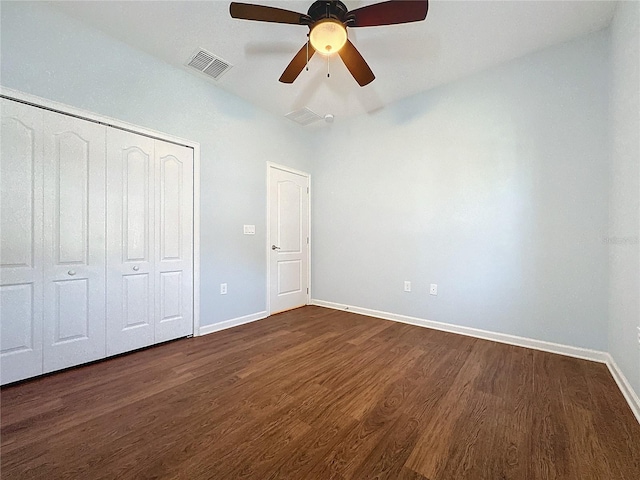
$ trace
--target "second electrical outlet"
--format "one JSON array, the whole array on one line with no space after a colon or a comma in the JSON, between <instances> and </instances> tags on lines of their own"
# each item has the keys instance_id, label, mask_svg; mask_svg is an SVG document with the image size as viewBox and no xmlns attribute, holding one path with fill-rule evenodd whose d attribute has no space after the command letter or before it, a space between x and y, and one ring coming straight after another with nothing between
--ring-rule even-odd
<instances>
[{"instance_id":1,"label":"second electrical outlet","mask_svg":"<svg viewBox=\"0 0 640 480\"><path fill-rule=\"evenodd\" d=\"M220 294L222 295L226 295L227 293L227 283L221 283L220 286Z\"/></svg>"},{"instance_id":2,"label":"second electrical outlet","mask_svg":"<svg viewBox=\"0 0 640 480\"><path fill-rule=\"evenodd\" d=\"M409 281L404 281L404 291L407 292L411 292L411 282Z\"/></svg>"}]
</instances>

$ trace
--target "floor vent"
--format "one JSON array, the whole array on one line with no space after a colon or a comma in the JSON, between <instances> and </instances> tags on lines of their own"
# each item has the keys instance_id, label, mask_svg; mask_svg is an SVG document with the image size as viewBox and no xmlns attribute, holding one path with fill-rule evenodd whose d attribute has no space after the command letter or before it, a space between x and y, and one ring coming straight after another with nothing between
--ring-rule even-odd
<instances>
[{"instance_id":1,"label":"floor vent","mask_svg":"<svg viewBox=\"0 0 640 480\"><path fill-rule=\"evenodd\" d=\"M213 54L203 49L199 49L192 55L186 65L218 81L222 75L230 69L232 65Z\"/></svg>"},{"instance_id":2,"label":"floor vent","mask_svg":"<svg viewBox=\"0 0 640 480\"><path fill-rule=\"evenodd\" d=\"M322 119L322 117L309 109L305 107L304 108L291 112L285 115L285 117L290 119L299 124L305 126L315 122Z\"/></svg>"}]
</instances>

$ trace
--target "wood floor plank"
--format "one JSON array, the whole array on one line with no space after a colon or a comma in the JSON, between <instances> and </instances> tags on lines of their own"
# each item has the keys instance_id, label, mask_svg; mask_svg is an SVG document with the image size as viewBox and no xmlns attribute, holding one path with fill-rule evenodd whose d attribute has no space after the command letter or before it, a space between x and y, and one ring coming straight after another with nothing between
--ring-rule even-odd
<instances>
[{"instance_id":1,"label":"wood floor plank","mask_svg":"<svg viewBox=\"0 0 640 480\"><path fill-rule=\"evenodd\" d=\"M428 478L404 466L399 472L395 480L429 480Z\"/></svg>"},{"instance_id":2,"label":"wood floor plank","mask_svg":"<svg viewBox=\"0 0 640 480\"><path fill-rule=\"evenodd\" d=\"M404 466L405 461L418 440L420 423L414 418L409 418L402 413L398 418L385 437L374 447L355 472L352 478L373 479L394 479L398 478Z\"/></svg>"},{"instance_id":3,"label":"wood floor plank","mask_svg":"<svg viewBox=\"0 0 640 480\"><path fill-rule=\"evenodd\" d=\"M455 447L453 434L455 425L472 398L474 393L474 380L483 372L479 363L480 353L474 349L471 353L464 357L464 363L457 368L453 377L445 377L453 381L447 385L446 394L438 396L435 403L430 409L432 414L425 417L425 421L419 441L406 462L407 467L429 478L436 478L440 471L443 471L446 467L450 450Z\"/></svg>"},{"instance_id":4,"label":"wood floor plank","mask_svg":"<svg viewBox=\"0 0 640 480\"><path fill-rule=\"evenodd\" d=\"M273 464L272 468L257 473L256 478L273 480L277 479L310 478L309 473L317 463L319 459L325 458L328 452L357 425L358 421L344 414L339 412L329 415L322 415L320 419L314 423L311 431L291 445L291 450L281 452L280 458Z\"/></svg>"},{"instance_id":5,"label":"wood floor plank","mask_svg":"<svg viewBox=\"0 0 640 480\"><path fill-rule=\"evenodd\" d=\"M637 478L640 470L640 424L634 420L633 414L620 391L612 380L611 375L605 365L586 362L581 364L593 402L591 417L597 437L607 442L610 447L606 449L606 454L609 458L612 468L619 472L619 478L631 480Z\"/></svg>"},{"instance_id":6,"label":"wood floor plank","mask_svg":"<svg viewBox=\"0 0 640 480\"><path fill-rule=\"evenodd\" d=\"M504 390L493 392L500 396L499 404L492 413L496 418L497 428L492 431L490 449L492 453L489 457L489 471L493 472L497 478L533 478L530 469L530 453L532 449L530 443L530 434L532 427L532 416L531 399L535 395L533 377L533 355L531 350L510 346L504 346L502 350L505 354L505 364L502 373L506 380L503 385Z\"/></svg>"},{"instance_id":7,"label":"wood floor plank","mask_svg":"<svg viewBox=\"0 0 640 480\"><path fill-rule=\"evenodd\" d=\"M381 389L384 389L402 375L423 353L419 348L412 348L407 351L396 356L389 358L385 365L376 365L375 369L367 369L363 375L353 375L352 380L334 388L335 396L335 406L355 417L361 419L378 401Z\"/></svg>"},{"instance_id":8,"label":"wood floor plank","mask_svg":"<svg viewBox=\"0 0 640 480\"><path fill-rule=\"evenodd\" d=\"M532 439L532 475L537 478L546 478L553 479L570 478L570 458L568 425L564 422L562 392L555 389L554 375L558 360L556 355L534 351L534 387L535 395L532 400L533 418L531 435Z\"/></svg>"},{"instance_id":9,"label":"wood floor plank","mask_svg":"<svg viewBox=\"0 0 640 480\"><path fill-rule=\"evenodd\" d=\"M606 479L637 480L640 476L640 427L605 365L319 307L305 307L210 335L176 341L0 389L0 464L2 479L234 479L438 480L479 479Z\"/></svg>"}]
</instances>

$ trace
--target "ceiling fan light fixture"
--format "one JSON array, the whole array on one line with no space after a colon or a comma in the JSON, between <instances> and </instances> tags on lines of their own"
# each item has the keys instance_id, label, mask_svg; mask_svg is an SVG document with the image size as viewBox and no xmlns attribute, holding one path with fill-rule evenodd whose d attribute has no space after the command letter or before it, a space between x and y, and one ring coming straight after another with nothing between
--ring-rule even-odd
<instances>
[{"instance_id":1,"label":"ceiling fan light fixture","mask_svg":"<svg viewBox=\"0 0 640 480\"><path fill-rule=\"evenodd\" d=\"M279 82L292 84L308 63L311 57L317 52L327 57L327 76L329 76L329 57L338 52L342 62L359 85L363 87L375 80L373 72L358 50L348 39L347 27L367 27L402 24L425 20L428 9L428 0L386 0L349 10L341 0L314 0L306 14L299 13L281 8L235 2L230 3L230 13L233 18L256 21L309 26L308 40L295 55L280 77Z\"/></svg>"},{"instance_id":2,"label":"ceiling fan light fixture","mask_svg":"<svg viewBox=\"0 0 640 480\"><path fill-rule=\"evenodd\" d=\"M339 51L344 46L347 41L347 32L343 23L337 20L328 18L321 20L312 26L309 36L309 40L314 49L319 53L325 55L330 55Z\"/></svg>"}]
</instances>

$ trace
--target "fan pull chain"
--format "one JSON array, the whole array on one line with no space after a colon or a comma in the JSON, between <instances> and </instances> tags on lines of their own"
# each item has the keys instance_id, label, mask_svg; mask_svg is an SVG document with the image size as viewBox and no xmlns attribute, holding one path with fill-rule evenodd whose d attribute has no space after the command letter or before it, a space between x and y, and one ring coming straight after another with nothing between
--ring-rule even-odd
<instances>
[{"instance_id":1,"label":"fan pull chain","mask_svg":"<svg viewBox=\"0 0 640 480\"><path fill-rule=\"evenodd\" d=\"M329 18L330 18L330 4L328 1L326 4L326 17ZM327 78L330 78L329 63L329 55L327 55Z\"/></svg>"},{"instance_id":2,"label":"fan pull chain","mask_svg":"<svg viewBox=\"0 0 640 480\"><path fill-rule=\"evenodd\" d=\"M306 71L309 71L308 62L309 64L309 38L308 39L306 45ZM308 36L309 37L309 34Z\"/></svg>"}]
</instances>

